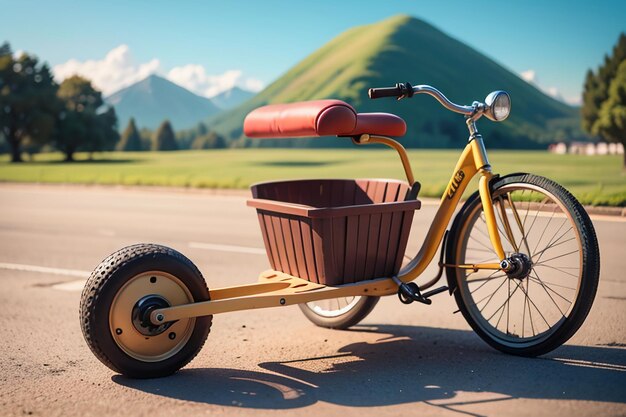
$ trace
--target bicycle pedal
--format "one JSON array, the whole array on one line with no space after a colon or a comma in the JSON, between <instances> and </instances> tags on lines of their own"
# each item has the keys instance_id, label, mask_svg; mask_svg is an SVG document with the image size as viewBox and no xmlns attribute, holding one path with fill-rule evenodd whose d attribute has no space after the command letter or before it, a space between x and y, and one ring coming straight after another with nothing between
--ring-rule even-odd
<instances>
[{"instance_id":1,"label":"bicycle pedal","mask_svg":"<svg viewBox=\"0 0 626 417\"><path fill-rule=\"evenodd\" d=\"M431 304L432 301L424 297L423 297L417 284L411 282L409 283L402 283L398 288L398 296L400 300L403 304L410 304L415 301L420 302L426 304Z\"/></svg>"}]
</instances>

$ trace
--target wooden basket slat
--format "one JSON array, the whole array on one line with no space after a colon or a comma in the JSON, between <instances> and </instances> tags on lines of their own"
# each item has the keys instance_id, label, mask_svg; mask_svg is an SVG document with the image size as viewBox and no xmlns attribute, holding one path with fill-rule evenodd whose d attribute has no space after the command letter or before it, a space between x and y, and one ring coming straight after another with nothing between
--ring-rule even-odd
<instances>
[{"instance_id":1,"label":"wooden basket slat","mask_svg":"<svg viewBox=\"0 0 626 417\"><path fill-rule=\"evenodd\" d=\"M314 282L326 285L338 285L397 274L402 262L415 209L419 208L419 202L402 203L409 188L408 184L394 180L298 180L257 184L252 187L254 199L248 203L257 207L259 221L267 254L272 268Z\"/></svg>"}]
</instances>

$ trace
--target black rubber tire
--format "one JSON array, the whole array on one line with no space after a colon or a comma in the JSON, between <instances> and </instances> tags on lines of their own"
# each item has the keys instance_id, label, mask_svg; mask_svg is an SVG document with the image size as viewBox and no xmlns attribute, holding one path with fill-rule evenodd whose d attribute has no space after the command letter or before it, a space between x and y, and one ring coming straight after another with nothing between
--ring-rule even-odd
<instances>
[{"instance_id":1,"label":"black rubber tire","mask_svg":"<svg viewBox=\"0 0 626 417\"><path fill-rule=\"evenodd\" d=\"M145 362L134 358L125 353L116 343L112 336L109 324L109 311L116 294L129 279L146 271L161 271L172 275L179 279L187 288L196 302L209 300L209 292L204 279L194 264L182 254L170 248L153 244L138 244L123 248L106 258L93 272L87 281L81 296L80 309L80 323L85 340L96 357L104 364L114 371L132 378L152 378L170 375L189 363L202 348L210 331L212 316L197 317L189 339L181 350L165 360L154 362Z\"/></svg>"},{"instance_id":2,"label":"black rubber tire","mask_svg":"<svg viewBox=\"0 0 626 417\"><path fill-rule=\"evenodd\" d=\"M560 201L571 216L581 245L582 264L581 271L582 278L578 293L570 314L550 336L530 346L522 347L512 347L501 343L481 328L469 312L469 308L459 289L459 280L464 279L464 273L459 269L452 267L447 267L446 272L450 289L454 294L457 305L468 323L479 336L492 347L506 353L521 356L533 357L545 354L557 348L571 338L584 322L592 306L598 286L600 267L600 254L595 230L589 216L579 202L564 188L555 182L545 178L531 174L514 174L500 178L496 178L491 185L492 193L505 186L518 183L529 184L546 190ZM479 194L475 192L466 202L455 218L448 237L446 253L446 264L457 264L458 245L464 240L461 231L470 214L481 202Z\"/></svg>"},{"instance_id":3,"label":"black rubber tire","mask_svg":"<svg viewBox=\"0 0 626 417\"><path fill-rule=\"evenodd\" d=\"M374 309L380 298L375 296L361 296L358 302L349 310L345 313L335 317L326 317L318 314L306 304L299 304L299 306L305 316L313 323L318 326L326 328L343 330L358 324Z\"/></svg>"}]
</instances>

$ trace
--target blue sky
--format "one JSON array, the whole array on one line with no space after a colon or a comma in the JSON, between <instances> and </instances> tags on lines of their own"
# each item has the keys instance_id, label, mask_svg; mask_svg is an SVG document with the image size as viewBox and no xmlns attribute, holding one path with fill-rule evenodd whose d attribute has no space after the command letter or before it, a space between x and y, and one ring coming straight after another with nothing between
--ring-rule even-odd
<instances>
[{"instance_id":1,"label":"blue sky","mask_svg":"<svg viewBox=\"0 0 626 417\"><path fill-rule=\"evenodd\" d=\"M90 73L101 87L109 92L154 70L202 95L211 95L231 84L258 89L274 80L296 63L343 31L353 26L372 23L397 14L409 14L427 21L452 36L465 42L518 74L523 72L545 90L552 88L569 101L575 101L580 95L585 72L591 67L595 68L614 45L620 32L626 30L626 1L476 1L470 4L466 1L331 1L321 0L306 2L268 0L260 1L110 1L93 2L61 0L50 2L0 0L0 6L4 16L0 30L0 40L8 40L14 49L31 52L48 61L60 78L73 71Z\"/></svg>"}]
</instances>

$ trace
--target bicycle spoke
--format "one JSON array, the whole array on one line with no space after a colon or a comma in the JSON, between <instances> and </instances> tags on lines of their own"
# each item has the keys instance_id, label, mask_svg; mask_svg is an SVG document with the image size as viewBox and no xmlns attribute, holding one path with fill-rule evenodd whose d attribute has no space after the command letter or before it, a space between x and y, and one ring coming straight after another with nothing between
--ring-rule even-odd
<instances>
[{"instance_id":1,"label":"bicycle spoke","mask_svg":"<svg viewBox=\"0 0 626 417\"><path fill-rule=\"evenodd\" d=\"M572 301L571 301L560 294L553 289L546 283L537 277L531 276L528 278L537 284L541 285L546 289L550 291L571 305Z\"/></svg>"},{"instance_id":2,"label":"bicycle spoke","mask_svg":"<svg viewBox=\"0 0 626 417\"><path fill-rule=\"evenodd\" d=\"M501 196L497 198L498 204L500 208L496 211L500 211L499 217L501 221L506 234L504 235L507 239L513 248L515 252L519 252L519 248L517 245L512 231L508 219L504 205L503 199Z\"/></svg>"},{"instance_id":3,"label":"bicycle spoke","mask_svg":"<svg viewBox=\"0 0 626 417\"><path fill-rule=\"evenodd\" d=\"M523 307L522 322L522 338L524 337L525 331L525 318L526 314L527 298L526 292L525 294ZM528 283L527 284L528 286Z\"/></svg>"},{"instance_id":4,"label":"bicycle spoke","mask_svg":"<svg viewBox=\"0 0 626 417\"><path fill-rule=\"evenodd\" d=\"M490 281L494 279L506 277L506 274L502 274L502 275L490 277L482 278L478 278L470 280L467 280L468 283L481 282L486 281ZM477 289L479 289L478 287Z\"/></svg>"},{"instance_id":5,"label":"bicycle spoke","mask_svg":"<svg viewBox=\"0 0 626 417\"><path fill-rule=\"evenodd\" d=\"M559 306L546 288L544 284L542 283L540 278L537 275L537 274L533 267L532 270L536 275L533 277L539 280L540 282L541 287L542 287L548 296L552 301L555 305L563 317L565 317L565 315L562 311Z\"/></svg>"},{"instance_id":6,"label":"bicycle spoke","mask_svg":"<svg viewBox=\"0 0 626 417\"><path fill-rule=\"evenodd\" d=\"M480 310L481 313L491 301L495 295L508 279L505 279L497 288L491 295L490 298L489 296L484 297L481 301L488 297L489 298L483 307ZM480 302L476 303L477 307Z\"/></svg>"},{"instance_id":7,"label":"bicycle spoke","mask_svg":"<svg viewBox=\"0 0 626 417\"><path fill-rule=\"evenodd\" d=\"M519 284L513 291L513 293L509 293L509 294L507 298L503 304L488 318L487 321L490 321L495 315L499 311L504 308L504 307L517 290L519 288ZM510 284L511 280L506 280L509 282L509 286Z\"/></svg>"},{"instance_id":8,"label":"bicycle spoke","mask_svg":"<svg viewBox=\"0 0 626 417\"><path fill-rule=\"evenodd\" d=\"M530 193L529 200L527 205L527 209L525 214L524 219L522 223L522 225L525 229L526 224L526 220L529 212L531 200L532 200L532 190ZM522 190L522 198L524 194L524 192L527 190Z\"/></svg>"},{"instance_id":9,"label":"bicycle spoke","mask_svg":"<svg viewBox=\"0 0 626 417\"><path fill-rule=\"evenodd\" d=\"M543 249L541 251L534 254L533 253L533 257L537 255L541 255L540 256L548 250L557 246L559 246L568 242L576 239L575 236L564 241L557 243L555 242L550 245L550 246ZM535 261L538 262L538 261L539 260Z\"/></svg>"},{"instance_id":10,"label":"bicycle spoke","mask_svg":"<svg viewBox=\"0 0 626 417\"><path fill-rule=\"evenodd\" d=\"M577 288L574 288L555 283L542 280L545 284L552 286L566 289L574 291L577 291ZM536 280L537 279L529 275L529 279L534 280Z\"/></svg>"},{"instance_id":11,"label":"bicycle spoke","mask_svg":"<svg viewBox=\"0 0 626 417\"><path fill-rule=\"evenodd\" d=\"M495 254L496 254L494 250L490 247L484 244L472 236L470 234L469 238L474 240L476 242L481 245Z\"/></svg>"},{"instance_id":12,"label":"bicycle spoke","mask_svg":"<svg viewBox=\"0 0 626 417\"><path fill-rule=\"evenodd\" d=\"M507 276L504 274L500 276L494 276L495 274L499 272L500 271L495 271L487 277L483 279L467 280L468 285L470 282L486 281L477 288L470 292L470 294L472 294L477 291L481 288L488 282L494 279L495 279Z\"/></svg>"},{"instance_id":13,"label":"bicycle spoke","mask_svg":"<svg viewBox=\"0 0 626 417\"><path fill-rule=\"evenodd\" d=\"M493 249L487 249L472 247L468 247L467 250L470 251L484 252L488 252L493 253Z\"/></svg>"},{"instance_id":14,"label":"bicycle spoke","mask_svg":"<svg viewBox=\"0 0 626 417\"><path fill-rule=\"evenodd\" d=\"M544 235L548 228L548 227L552 220L556 211L557 206L555 204L555 208L553 210L549 220L548 221L548 222L544 227L540 237L534 250L532 251L535 252L536 252L537 248L542 240Z\"/></svg>"},{"instance_id":15,"label":"bicycle spoke","mask_svg":"<svg viewBox=\"0 0 626 417\"><path fill-rule=\"evenodd\" d=\"M532 230L538 217L539 213L541 210L545 205L547 201L547 197L543 199L539 208L538 208L532 223L528 231L528 236L530 236L530 233ZM529 203L528 210L530 207L530 201Z\"/></svg>"},{"instance_id":16,"label":"bicycle spoke","mask_svg":"<svg viewBox=\"0 0 626 417\"><path fill-rule=\"evenodd\" d=\"M576 250L551 258L540 263L535 263L534 266L542 265L546 263L547 262L564 257L565 256L571 255L571 254L579 252L579 251L577 248Z\"/></svg>"},{"instance_id":17,"label":"bicycle spoke","mask_svg":"<svg viewBox=\"0 0 626 417\"><path fill-rule=\"evenodd\" d=\"M529 296L528 298L529 302L534 306L536 310L540 315L548 327L548 328L552 327L550 325L541 312L536 305ZM516 281L514 281L518 288L520 287L520 284ZM521 288L522 292L524 292L524 290L525 289Z\"/></svg>"},{"instance_id":18,"label":"bicycle spoke","mask_svg":"<svg viewBox=\"0 0 626 417\"><path fill-rule=\"evenodd\" d=\"M549 248L553 243L553 241L555 237L559 232L562 227L567 221L568 219L566 218L561 224L555 233L552 237L548 242L547 247ZM544 252L545 254L545 249L544 249L539 257L535 262L539 262L540 259L543 254ZM565 235L567 232L567 231L563 234ZM558 238L560 239L563 235ZM535 248L535 252L536 250L538 248Z\"/></svg>"},{"instance_id":19,"label":"bicycle spoke","mask_svg":"<svg viewBox=\"0 0 626 417\"><path fill-rule=\"evenodd\" d=\"M549 265L541 264L537 264L539 265L534 265L536 266L545 267L553 269L576 278L579 278L579 275L576 275L566 271L564 271L556 267L554 267ZM574 269L578 269L580 268L576 268Z\"/></svg>"},{"instance_id":20,"label":"bicycle spoke","mask_svg":"<svg viewBox=\"0 0 626 417\"><path fill-rule=\"evenodd\" d=\"M511 193L507 193L507 200L511 209L521 234L520 246L523 242L530 257L530 250L523 224L522 223L519 214L511 197ZM524 189L521 194L523 194ZM519 249L519 244L518 247Z\"/></svg>"}]
</instances>

